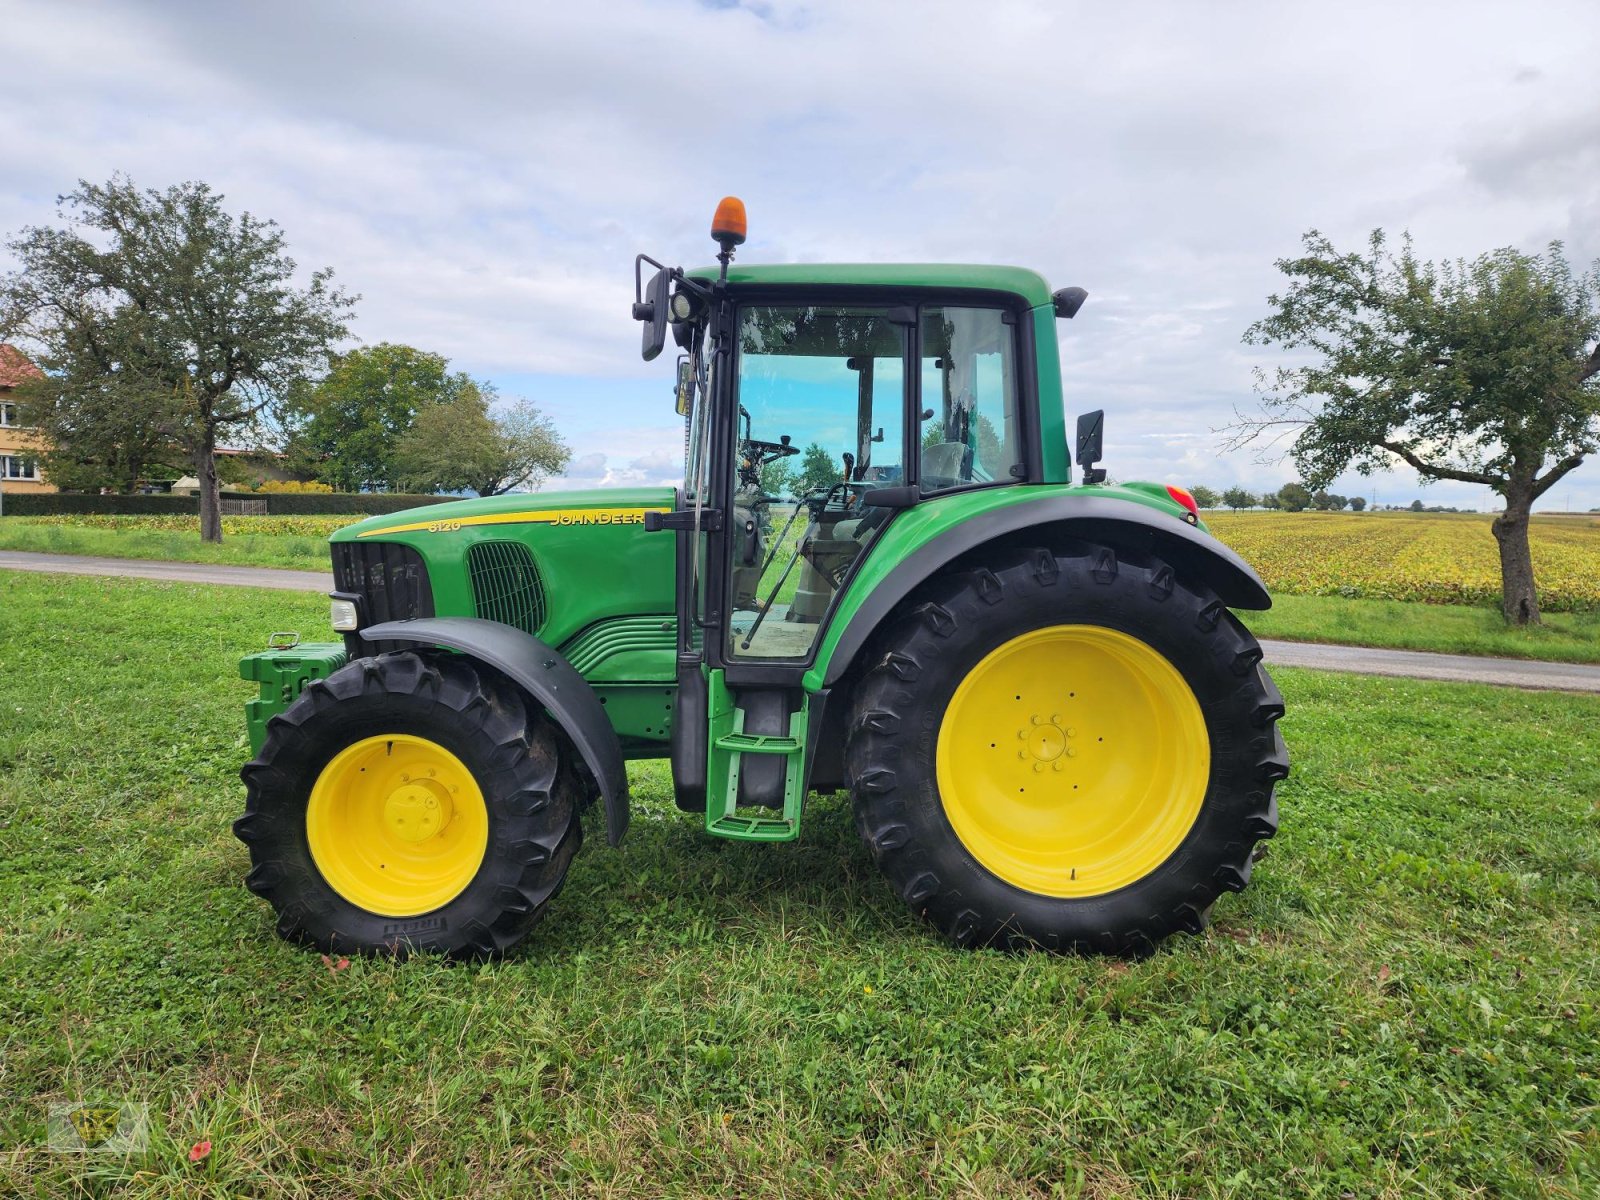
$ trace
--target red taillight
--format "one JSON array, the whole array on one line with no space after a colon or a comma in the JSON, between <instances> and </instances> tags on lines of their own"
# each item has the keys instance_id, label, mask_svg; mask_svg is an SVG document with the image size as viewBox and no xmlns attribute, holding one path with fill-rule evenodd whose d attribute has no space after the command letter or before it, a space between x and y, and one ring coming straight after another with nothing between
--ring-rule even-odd
<instances>
[{"instance_id":1,"label":"red taillight","mask_svg":"<svg viewBox=\"0 0 1600 1200\"><path fill-rule=\"evenodd\" d=\"M1198 506L1191 493L1186 489L1173 485L1166 485L1166 490L1173 500L1188 510L1190 514L1198 517Z\"/></svg>"}]
</instances>

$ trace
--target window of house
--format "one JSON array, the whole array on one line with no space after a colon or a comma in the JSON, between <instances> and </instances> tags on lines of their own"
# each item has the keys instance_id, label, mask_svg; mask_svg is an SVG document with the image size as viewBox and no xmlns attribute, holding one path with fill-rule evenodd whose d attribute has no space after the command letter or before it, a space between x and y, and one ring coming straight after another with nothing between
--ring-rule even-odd
<instances>
[{"instance_id":1,"label":"window of house","mask_svg":"<svg viewBox=\"0 0 1600 1200\"><path fill-rule=\"evenodd\" d=\"M1017 482L1023 460L1018 412L1014 330L999 309L945 307L923 309L921 321L921 355L922 415L920 443L922 492Z\"/></svg>"},{"instance_id":2,"label":"window of house","mask_svg":"<svg viewBox=\"0 0 1600 1200\"><path fill-rule=\"evenodd\" d=\"M16 404L8 402L0 402L0 427L11 427L17 425Z\"/></svg>"},{"instance_id":3,"label":"window of house","mask_svg":"<svg viewBox=\"0 0 1600 1200\"><path fill-rule=\"evenodd\" d=\"M39 479L36 460L28 457L14 456L0 456L0 474L9 479L28 480L35 480Z\"/></svg>"}]
</instances>

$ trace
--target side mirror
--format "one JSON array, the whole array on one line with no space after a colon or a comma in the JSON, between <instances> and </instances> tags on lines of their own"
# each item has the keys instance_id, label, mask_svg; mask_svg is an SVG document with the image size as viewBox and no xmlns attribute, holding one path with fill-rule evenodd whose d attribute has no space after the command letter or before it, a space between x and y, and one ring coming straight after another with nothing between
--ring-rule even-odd
<instances>
[{"instance_id":1,"label":"side mirror","mask_svg":"<svg viewBox=\"0 0 1600 1200\"><path fill-rule=\"evenodd\" d=\"M694 384L694 372L688 356L680 356L677 362L677 379L675 393L675 409L678 415L687 416L691 409Z\"/></svg>"},{"instance_id":2,"label":"side mirror","mask_svg":"<svg viewBox=\"0 0 1600 1200\"><path fill-rule=\"evenodd\" d=\"M1087 298L1088 294L1084 288L1075 286L1060 289L1052 294L1053 307L1057 318L1071 319L1075 315Z\"/></svg>"},{"instance_id":3,"label":"side mirror","mask_svg":"<svg viewBox=\"0 0 1600 1200\"><path fill-rule=\"evenodd\" d=\"M645 361L651 361L660 354L665 342L668 313L668 291L670 284L670 272L666 269L661 269L654 275L645 291L644 300L634 303L632 311L633 318L644 323L642 342L642 356Z\"/></svg>"},{"instance_id":4,"label":"side mirror","mask_svg":"<svg viewBox=\"0 0 1600 1200\"><path fill-rule=\"evenodd\" d=\"M1107 471L1095 467L1103 455L1103 410L1095 410L1079 416L1077 426L1076 460L1084 472L1083 484L1093 484L1103 482L1107 475Z\"/></svg>"}]
</instances>

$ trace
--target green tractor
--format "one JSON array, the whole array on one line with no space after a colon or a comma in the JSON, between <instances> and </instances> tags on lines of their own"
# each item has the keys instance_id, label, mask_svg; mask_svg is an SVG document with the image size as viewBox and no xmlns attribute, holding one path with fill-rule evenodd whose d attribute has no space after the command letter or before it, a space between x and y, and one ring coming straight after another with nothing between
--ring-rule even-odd
<instances>
[{"instance_id":1,"label":"green tractor","mask_svg":"<svg viewBox=\"0 0 1600 1200\"><path fill-rule=\"evenodd\" d=\"M1218 895L1247 885L1257 843L1276 832L1275 784L1288 773L1280 695L1261 665L1261 647L1230 610L1268 608L1271 599L1252 568L1207 533L1187 492L1153 483L1108 484L1099 468L1100 414L1079 419L1074 484L1062 403L1056 328L1086 297L1016 267L928 265L730 265L745 232L743 205L729 197L713 220L718 266L689 272L637 258L634 301L646 361L677 345L676 407L686 424L683 486L469 499L365 520L333 535L332 623L343 643L279 645L240 664L262 690L246 707L254 758L242 769L248 805L234 827L253 859L246 884L275 907L282 936L327 950L498 956L523 939L561 888L595 801L614 847L629 825L628 759L669 757L677 806L702 815L709 836L773 843L798 837L807 794L847 788L869 853L909 907L957 944L1141 954L1175 931L1200 932Z\"/></svg>"}]
</instances>

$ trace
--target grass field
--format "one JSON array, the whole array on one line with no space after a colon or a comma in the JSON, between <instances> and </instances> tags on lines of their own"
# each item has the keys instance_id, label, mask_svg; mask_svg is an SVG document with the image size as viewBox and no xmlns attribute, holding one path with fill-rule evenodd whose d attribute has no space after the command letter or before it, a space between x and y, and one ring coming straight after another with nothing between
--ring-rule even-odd
<instances>
[{"instance_id":1,"label":"grass field","mask_svg":"<svg viewBox=\"0 0 1600 1200\"><path fill-rule=\"evenodd\" d=\"M1500 602L1499 548L1490 530L1491 516L1475 514L1216 512L1205 514L1212 531L1253 565L1274 593L1492 606ZM1600 612L1600 517L1536 516L1529 529L1541 607L1548 612Z\"/></svg>"},{"instance_id":2,"label":"grass field","mask_svg":"<svg viewBox=\"0 0 1600 1200\"><path fill-rule=\"evenodd\" d=\"M0 520L0 550L322 570L328 569L327 535L360 517L224 517L224 540L220 545L201 542L193 517L76 515L61 517L10 517Z\"/></svg>"},{"instance_id":3,"label":"grass field","mask_svg":"<svg viewBox=\"0 0 1600 1200\"><path fill-rule=\"evenodd\" d=\"M874 873L841 798L814 799L802 841L768 848L709 840L672 804L659 766L635 768L636 820L621 851L606 848L597 822L551 915L516 958L490 967L356 960L346 970L275 940L269 910L240 886L247 856L227 827L243 801L235 772L246 751L233 661L275 628L319 627L326 603L318 596L0 574L0 1135L0 1193L33 1196L688 1196L1593 1197L1600 1192L1600 738L1600 700L1283 671L1294 775L1280 790L1284 825L1246 893L1222 899L1207 937L1177 940L1145 963L955 952L924 931ZM47 1102L68 1099L146 1101L155 1133L148 1153L127 1161L53 1155L41 1148ZM204 1138L213 1153L191 1165L188 1147Z\"/></svg>"},{"instance_id":4,"label":"grass field","mask_svg":"<svg viewBox=\"0 0 1600 1200\"><path fill-rule=\"evenodd\" d=\"M1542 625L1520 628L1508 627L1498 609L1482 607L1276 593L1271 610L1238 614L1258 637L1299 641L1600 664L1600 613L1546 613Z\"/></svg>"}]
</instances>

